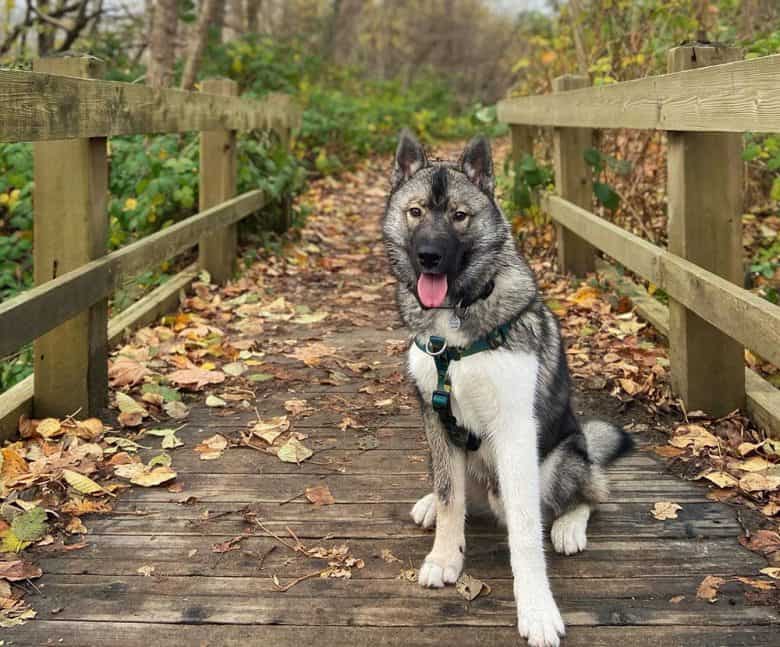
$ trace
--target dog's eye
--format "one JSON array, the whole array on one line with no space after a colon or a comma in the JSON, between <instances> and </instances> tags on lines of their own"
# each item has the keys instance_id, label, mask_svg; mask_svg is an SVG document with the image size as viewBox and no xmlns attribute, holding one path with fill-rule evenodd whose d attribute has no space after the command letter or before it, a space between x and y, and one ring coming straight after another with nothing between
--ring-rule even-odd
<instances>
[{"instance_id":1,"label":"dog's eye","mask_svg":"<svg viewBox=\"0 0 780 647\"><path fill-rule=\"evenodd\" d=\"M422 212L420 208L416 207L413 207L409 209L409 215L413 217L414 218L419 218L422 216Z\"/></svg>"},{"instance_id":2,"label":"dog's eye","mask_svg":"<svg viewBox=\"0 0 780 647\"><path fill-rule=\"evenodd\" d=\"M463 211L456 211L453 216L453 218L456 222L460 222L464 220L468 217L467 213Z\"/></svg>"}]
</instances>

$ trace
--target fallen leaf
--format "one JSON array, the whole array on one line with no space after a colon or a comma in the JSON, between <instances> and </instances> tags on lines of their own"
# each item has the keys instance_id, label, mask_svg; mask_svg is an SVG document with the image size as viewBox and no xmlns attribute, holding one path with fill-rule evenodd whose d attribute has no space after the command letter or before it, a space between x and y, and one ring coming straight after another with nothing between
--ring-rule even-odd
<instances>
[{"instance_id":1,"label":"fallen leaf","mask_svg":"<svg viewBox=\"0 0 780 647\"><path fill-rule=\"evenodd\" d=\"M264 420L258 420L253 426L251 430L254 435L262 439L270 445L283 433L289 429L290 423L287 416L278 416Z\"/></svg>"},{"instance_id":2,"label":"fallen leaf","mask_svg":"<svg viewBox=\"0 0 780 647\"><path fill-rule=\"evenodd\" d=\"M312 451L295 438L293 437L288 440L283 446L278 449L277 456L284 462L293 463L297 464L309 458L313 455Z\"/></svg>"},{"instance_id":3,"label":"fallen leaf","mask_svg":"<svg viewBox=\"0 0 780 647\"><path fill-rule=\"evenodd\" d=\"M131 357L123 356L119 356L114 360L109 362L108 376L110 385L115 388L120 387L132 386L141 383L150 372L145 364Z\"/></svg>"},{"instance_id":4,"label":"fallen leaf","mask_svg":"<svg viewBox=\"0 0 780 647\"><path fill-rule=\"evenodd\" d=\"M162 438L161 445L161 449L172 449L183 445L184 443L175 434L180 428L163 428L159 429L147 429L144 434Z\"/></svg>"},{"instance_id":5,"label":"fallen leaf","mask_svg":"<svg viewBox=\"0 0 780 647\"><path fill-rule=\"evenodd\" d=\"M780 567L766 567L759 570L759 572L770 577L774 579L780 579Z\"/></svg>"},{"instance_id":6,"label":"fallen leaf","mask_svg":"<svg viewBox=\"0 0 780 647\"><path fill-rule=\"evenodd\" d=\"M465 600L472 601L482 594L489 595L491 591L490 587L482 581L464 573L458 579L456 583L456 590Z\"/></svg>"},{"instance_id":7,"label":"fallen leaf","mask_svg":"<svg viewBox=\"0 0 780 647\"><path fill-rule=\"evenodd\" d=\"M655 503L651 513L655 519L660 520L677 519L678 517L677 512L683 508L677 503L666 501L663 501Z\"/></svg>"},{"instance_id":8,"label":"fallen leaf","mask_svg":"<svg viewBox=\"0 0 780 647\"><path fill-rule=\"evenodd\" d=\"M669 602L673 604L678 604L685 599L685 595L677 595L669 599Z\"/></svg>"},{"instance_id":9,"label":"fallen leaf","mask_svg":"<svg viewBox=\"0 0 780 647\"><path fill-rule=\"evenodd\" d=\"M0 578L7 580L12 582L38 578L42 576L42 571L38 566L22 560L15 560L11 561L0 561Z\"/></svg>"},{"instance_id":10,"label":"fallen leaf","mask_svg":"<svg viewBox=\"0 0 780 647\"><path fill-rule=\"evenodd\" d=\"M52 418L45 418L37 425L36 430L37 433L44 438L49 439L61 434L65 432L64 431L59 420Z\"/></svg>"},{"instance_id":11,"label":"fallen leaf","mask_svg":"<svg viewBox=\"0 0 780 647\"><path fill-rule=\"evenodd\" d=\"M131 483L145 487L151 487L160 485L176 478L177 474L174 470L166 466L160 466L149 469L141 463L132 463L115 467L114 471L117 476L128 479Z\"/></svg>"},{"instance_id":12,"label":"fallen leaf","mask_svg":"<svg viewBox=\"0 0 780 647\"><path fill-rule=\"evenodd\" d=\"M750 472L757 472L764 471L772 467L772 464L764 458L760 456L753 456L748 459L733 464L734 467L740 470Z\"/></svg>"},{"instance_id":13,"label":"fallen leaf","mask_svg":"<svg viewBox=\"0 0 780 647\"><path fill-rule=\"evenodd\" d=\"M189 409L182 401L172 401L165 404L163 408L166 414L172 418L177 419L181 419L185 417L189 414Z\"/></svg>"},{"instance_id":14,"label":"fallen leaf","mask_svg":"<svg viewBox=\"0 0 780 647\"><path fill-rule=\"evenodd\" d=\"M305 489L305 496L310 502L318 506L325 505L332 505L336 502L327 485L321 485L317 486L309 487Z\"/></svg>"},{"instance_id":15,"label":"fallen leaf","mask_svg":"<svg viewBox=\"0 0 780 647\"><path fill-rule=\"evenodd\" d=\"M715 576L706 576L700 584L697 590L697 597L712 603L716 602L720 586L724 584L726 580L723 578Z\"/></svg>"},{"instance_id":16,"label":"fallen leaf","mask_svg":"<svg viewBox=\"0 0 780 647\"><path fill-rule=\"evenodd\" d=\"M381 550L381 558L387 563L392 563L397 562L401 564L402 560L395 556L389 549L386 548Z\"/></svg>"},{"instance_id":17,"label":"fallen leaf","mask_svg":"<svg viewBox=\"0 0 780 647\"><path fill-rule=\"evenodd\" d=\"M175 371L167 376L170 381L193 390L200 390L205 386L211 384L218 384L224 382L225 378L225 374L221 371L202 369L204 368L191 368L187 369L182 369Z\"/></svg>"},{"instance_id":18,"label":"fallen leaf","mask_svg":"<svg viewBox=\"0 0 780 647\"><path fill-rule=\"evenodd\" d=\"M243 375L247 370L246 365L242 362L234 362L227 364L222 367L223 372L233 377L237 377Z\"/></svg>"},{"instance_id":19,"label":"fallen leaf","mask_svg":"<svg viewBox=\"0 0 780 647\"><path fill-rule=\"evenodd\" d=\"M766 591L775 589L774 583L752 578L741 576L737 576L736 579L740 582L758 590Z\"/></svg>"},{"instance_id":20,"label":"fallen leaf","mask_svg":"<svg viewBox=\"0 0 780 647\"><path fill-rule=\"evenodd\" d=\"M203 441L194 448L193 450L199 454L201 460L214 460L220 458L228 445L227 439L223 436L219 434L216 434Z\"/></svg>"},{"instance_id":21,"label":"fallen leaf","mask_svg":"<svg viewBox=\"0 0 780 647\"><path fill-rule=\"evenodd\" d=\"M293 399L285 401L284 406L287 411L292 415L299 415L310 409L307 405L307 401L300 399Z\"/></svg>"},{"instance_id":22,"label":"fallen leaf","mask_svg":"<svg viewBox=\"0 0 780 647\"><path fill-rule=\"evenodd\" d=\"M739 488L746 492L752 492L763 491L770 492L780 488L780 476L771 476L753 472L746 475L739 480Z\"/></svg>"},{"instance_id":23,"label":"fallen leaf","mask_svg":"<svg viewBox=\"0 0 780 647\"><path fill-rule=\"evenodd\" d=\"M148 577L152 575L156 569L155 570L155 566L149 565L145 565L138 568L136 572L144 577Z\"/></svg>"},{"instance_id":24,"label":"fallen leaf","mask_svg":"<svg viewBox=\"0 0 780 647\"><path fill-rule=\"evenodd\" d=\"M680 448L669 445L661 445L659 446L653 446L652 449L656 454L665 458L675 458L683 455L686 453L685 450Z\"/></svg>"},{"instance_id":25,"label":"fallen leaf","mask_svg":"<svg viewBox=\"0 0 780 647\"><path fill-rule=\"evenodd\" d=\"M718 447L718 439L704 428L698 425L687 425L677 429L686 429L685 433L673 436L669 441L672 446L682 448L691 446L695 452L706 447Z\"/></svg>"},{"instance_id":26,"label":"fallen leaf","mask_svg":"<svg viewBox=\"0 0 780 647\"><path fill-rule=\"evenodd\" d=\"M211 407L218 408L226 406L226 401L214 395L209 395L206 399L205 403L207 407Z\"/></svg>"},{"instance_id":27,"label":"fallen leaf","mask_svg":"<svg viewBox=\"0 0 780 647\"><path fill-rule=\"evenodd\" d=\"M738 485L739 481L730 474L722 471L714 471L705 475L704 478L705 478L721 488L732 488Z\"/></svg>"},{"instance_id":28,"label":"fallen leaf","mask_svg":"<svg viewBox=\"0 0 780 647\"><path fill-rule=\"evenodd\" d=\"M63 478L71 487L80 493L85 494L91 494L104 493L106 492L103 487L88 477L78 472L66 469L63 469Z\"/></svg>"}]
</instances>

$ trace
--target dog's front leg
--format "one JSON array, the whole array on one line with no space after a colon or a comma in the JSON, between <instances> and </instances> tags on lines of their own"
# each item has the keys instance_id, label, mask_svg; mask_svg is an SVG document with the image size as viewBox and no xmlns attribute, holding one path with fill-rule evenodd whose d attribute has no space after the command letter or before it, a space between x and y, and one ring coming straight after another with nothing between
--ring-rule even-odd
<instances>
[{"instance_id":1,"label":"dog's front leg","mask_svg":"<svg viewBox=\"0 0 780 647\"><path fill-rule=\"evenodd\" d=\"M536 421L530 415L523 419L515 420L496 431L494 438L500 492L504 507L508 531L511 563L514 579L514 592L517 606L519 631L532 647L557 647L564 632L563 622L549 586L543 550L543 533L541 513L540 478L538 458Z\"/></svg>"},{"instance_id":2,"label":"dog's front leg","mask_svg":"<svg viewBox=\"0 0 780 647\"><path fill-rule=\"evenodd\" d=\"M456 582L462 570L465 550L465 481L466 475L465 454L463 450L454 447L448 442L446 431L432 408L424 407L423 413L426 435L431 449L436 521L434 545L420 569L418 580L421 586L438 588Z\"/></svg>"}]
</instances>

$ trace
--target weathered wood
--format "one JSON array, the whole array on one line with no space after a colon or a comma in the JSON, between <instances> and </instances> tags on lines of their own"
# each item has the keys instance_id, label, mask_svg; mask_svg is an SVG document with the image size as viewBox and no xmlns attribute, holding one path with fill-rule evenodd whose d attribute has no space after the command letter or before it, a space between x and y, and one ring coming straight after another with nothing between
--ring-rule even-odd
<instances>
[{"instance_id":1,"label":"weathered wood","mask_svg":"<svg viewBox=\"0 0 780 647\"><path fill-rule=\"evenodd\" d=\"M205 578L177 578L154 588L138 577L111 582L104 578L84 577L85 582L76 584L73 577L54 579L47 585L41 611L47 615L54 609L62 609L56 614L61 620L111 621L126 613L137 622L159 622L180 623L187 620L183 608L172 600L187 600L199 609L198 621L214 624L253 624L260 623L303 626L320 626L326 618L328 625L356 626L413 627L457 625L466 626L516 626L516 613L511 580L491 581L492 592L466 605L451 588L430 593L409 582L368 580L349 582L327 582L307 587L309 595L318 599L316 612L298 595L279 595L271 579L223 578L214 592ZM666 582L661 584L664 597L622 578L627 587L621 591L613 587L592 596L592 583L568 579L554 581L552 588L562 607L564 621L570 627L630 624L642 626L748 625L769 624L778 619L778 612L768 607L749 607L735 595L715 618L700 613L703 602L693 595L694 582L677 579L676 584L689 594L674 605L667 600L674 595ZM601 606L620 610L603 618ZM121 599L112 594L118 584L124 589Z\"/></svg>"},{"instance_id":2,"label":"weathered wood","mask_svg":"<svg viewBox=\"0 0 780 647\"><path fill-rule=\"evenodd\" d=\"M579 235L629 269L662 288L673 298L681 302L704 319L772 363L780 364L780 307L690 262L666 251L556 196L551 196L545 201L553 219Z\"/></svg>"},{"instance_id":3,"label":"weathered wood","mask_svg":"<svg viewBox=\"0 0 780 647\"><path fill-rule=\"evenodd\" d=\"M29 417L32 413L32 403L34 386L32 374L0 395L0 443L11 440L17 434L19 416L25 415Z\"/></svg>"},{"instance_id":4,"label":"weathered wood","mask_svg":"<svg viewBox=\"0 0 780 647\"><path fill-rule=\"evenodd\" d=\"M157 89L138 84L78 79L71 73L67 76L14 70L0 70L0 142L33 141L143 134L180 132L226 128L238 130L296 128L300 120L300 112L288 95L272 94L259 101L171 89Z\"/></svg>"},{"instance_id":5,"label":"weathered wood","mask_svg":"<svg viewBox=\"0 0 780 647\"><path fill-rule=\"evenodd\" d=\"M108 338L110 345L118 342L124 334L153 322L163 315L174 311L180 303L180 295L187 290L198 275L197 267L193 264L175 275L124 310L111 319L108 326Z\"/></svg>"},{"instance_id":6,"label":"weathered wood","mask_svg":"<svg viewBox=\"0 0 780 647\"><path fill-rule=\"evenodd\" d=\"M719 133L669 132L667 160L668 227L669 251L736 284L741 284L743 274L741 225L743 170L741 134ZM741 345L674 299L669 299L670 328L669 339L672 389L681 397L689 410L703 410L714 416L722 416L745 405L744 351ZM736 48L693 45L674 48L668 52L668 69L671 73L742 59L742 49Z\"/></svg>"},{"instance_id":7,"label":"weathered wood","mask_svg":"<svg viewBox=\"0 0 780 647\"><path fill-rule=\"evenodd\" d=\"M626 128L713 132L780 132L780 54L745 61L739 61L710 67L578 90L562 96L550 95L507 99L498 103L498 119L505 123L563 127Z\"/></svg>"},{"instance_id":8,"label":"weathered wood","mask_svg":"<svg viewBox=\"0 0 780 647\"><path fill-rule=\"evenodd\" d=\"M746 407L748 414L758 426L772 438L780 438L780 391L750 368L744 367ZM619 275L615 267L603 260L597 260L597 272L619 293L630 297L640 317L649 322L661 335L668 336L669 330L669 309L651 296L642 288L626 277Z\"/></svg>"},{"instance_id":9,"label":"weathered wood","mask_svg":"<svg viewBox=\"0 0 780 647\"><path fill-rule=\"evenodd\" d=\"M234 577L258 572L258 559L276 545L263 562L263 573L276 574L281 578L295 578L326 566L328 560L291 558L295 556L274 538L250 536L242 540L240 549L223 553L212 551L215 537L106 535L88 537L86 548L42 557L38 561L46 574L76 574L114 576L136 575L140 565L154 565L157 576L181 576L211 574ZM735 538L691 539L626 539L590 540L586 554L576 558L557 555L547 543L548 571L551 579L567 578L660 577L680 575L702 578L706 575L731 576L737 574L753 574L766 565L766 560L741 548ZM366 568L353 570L353 579L396 579L405 564L419 565L430 550L432 539L429 533L421 536L383 539L350 538L347 542L353 555L366 561ZM493 537L467 537L466 556L467 571L481 578L506 578L511 573L508 544ZM343 536L333 540L307 540L306 545L332 547L346 543ZM383 550L388 550L403 562L388 563L380 557Z\"/></svg>"},{"instance_id":10,"label":"weathered wood","mask_svg":"<svg viewBox=\"0 0 780 647\"><path fill-rule=\"evenodd\" d=\"M0 354L10 353L63 322L68 320L108 295L127 277L136 274L150 265L167 259L195 245L202 236L238 221L261 208L266 200L262 190L255 190L244 194L169 227L67 273L43 285L37 286L12 299L0 304Z\"/></svg>"},{"instance_id":11,"label":"weathered wood","mask_svg":"<svg viewBox=\"0 0 780 647\"><path fill-rule=\"evenodd\" d=\"M35 284L39 286L105 254L107 250L108 226L107 204L108 188L107 139L100 137L67 141L36 142L34 146L34 217L35 243L33 248ZM34 342L34 414L39 417L64 415L78 411L83 415L95 415L105 406L108 385L107 370L107 298L103 298ZM102 73L94 58L64 57L35 60L34 67L37 71L82 76Z\"/></svg>"},{"instance_id":12,"label":"weathered wood","mask_svg":"<svg viewBox=\"0 0 780 647\"><path fill-rule=\"evenodd\" d=\"M516 165L521 164L526 155L534 156L534 133L532 127L524 125L511 125L512 162Z\"/></svg>"},{"instance_id":13,"label":"weathered wood","mask_svg":"<svg viewBox=\"0 0 780 647\"><path fill-rule=\"evenodd\" d=\"M593 133L590 128L554 128L554 157L556 192L563 198L586 209L590 209L592 202L592 172L584 158L585 151L592 147ZM582 276L594 270L595 249L590 245L568 229L556 224L557 251L559 265L562 271ZM582 76L567 75L554 79L553 86L554 92L561 93L589 86L589 78Z\"/></svg>"},{"instance_id":14,"label":"weathered wood","mask_svg":"<svg viewBox=\"0 0 780 647\"><path fill-rule=\"evenodd\" d=\"M237 167L236 131L222 128L200 132L200 161L199 208L203 211L233 197L236 193ZM237 239L237 225L233 224L201 237L199 244L199 266L209 272L214 283L222 284L232 278L236 261ZM203 92L231 96L238 96L238 85L235 81L224 79L204 80L201 85Z\"/></svg>"},{"instance_id":15,"label":"weathered wood","mask_svg":"<svg viewBox=\"0 0 780 647\"><path fill-rule=\"evenodd\" d=\"M7 634L17 645L22 637L26 644L45 645L52 643L66 647L80 647L86 644L104 647L148 647L150 635L160 644L217 645L224 647L246 647L250 635L253 642L281 647L298 647L302 645L349 645L353 647L437 647L441 645L478 644L506 647L517 647L519 638L515 627L396 627L391 630L381 627L314 627L255 625L218 625L204 624L193 618L186 624L58 621L45 618L15 629L6 630ZM567 632L565 647L614 647L619 644L635 647L665 647L671 645L683 645L687 647L711 647L716 644L731 647L766 647L776 639L777 626L675 626L646 628L639 626L576 627Z\"/></svg>"}]
</instances>

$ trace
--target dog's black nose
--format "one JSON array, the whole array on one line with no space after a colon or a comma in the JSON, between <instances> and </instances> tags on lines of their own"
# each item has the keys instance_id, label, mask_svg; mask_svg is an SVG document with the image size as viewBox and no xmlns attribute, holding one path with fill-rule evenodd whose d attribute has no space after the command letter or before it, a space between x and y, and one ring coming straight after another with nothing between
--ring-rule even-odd
<instances>
[{"instance_id":1,"label":"dog's black nose","mask_svg":"<svg viewBox=\"0 0 780 647\"><path fill-rule=\"evenodd\" d=\"M425 270L437 270L442 259L442 256L439 251L432 247L426 246L418 250L418 259L421 267Z\"/></svg>"}]
</instances>

